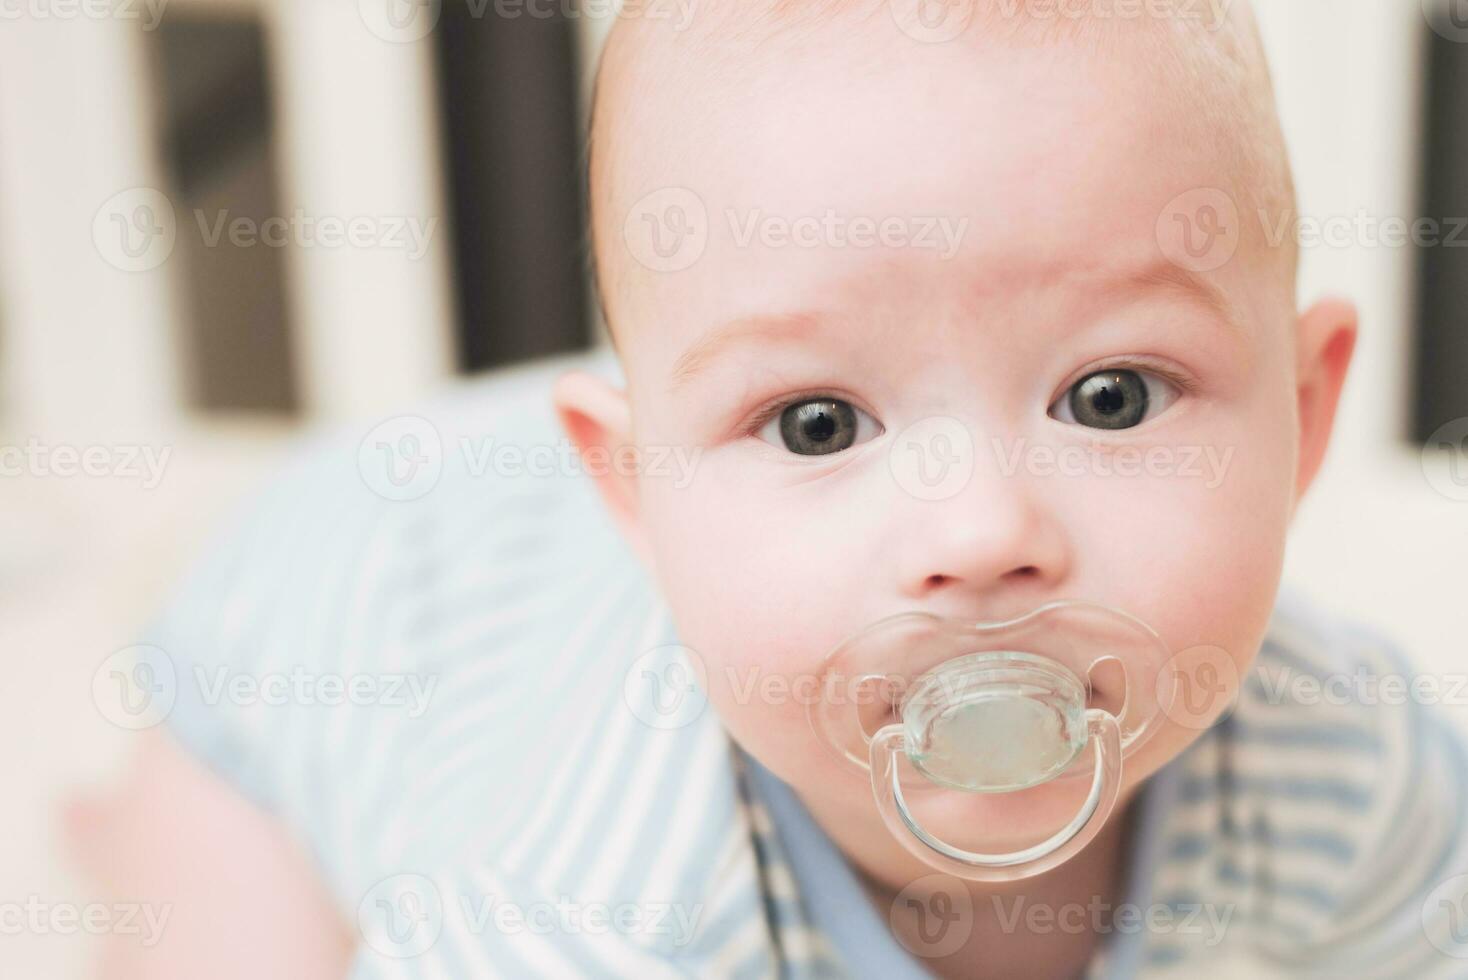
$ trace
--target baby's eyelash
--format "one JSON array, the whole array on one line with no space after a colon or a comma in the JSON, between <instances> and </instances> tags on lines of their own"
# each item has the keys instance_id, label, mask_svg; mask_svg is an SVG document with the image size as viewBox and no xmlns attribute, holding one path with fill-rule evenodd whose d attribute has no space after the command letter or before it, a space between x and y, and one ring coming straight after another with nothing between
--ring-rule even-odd
<instances>
[{"instance_id":1,"label":"baby's eyelash","mask_svg":"<svg viewBox=\"0 0 1468 980\"><path fill-rule=\"evenodd\" d=\"M756 410L741 427L747 436L757 433L771 420L776 417L789 407L809 401L822 400L851 401L847 397L828 391L816 391L794 395L784 395Z\"/></svg>"},{"instance_id":2,"label":"baby's eyelash","mask_svg":"<svg viewBox=\"0 0 1468 980\"><path fill-rule=\"evenodd\" d=\"M1195 379L1168 361L1147 355L1127 355L1104 360L1088 366L1072 375L1060 386L1055 398L1061 397L1077 383L1095 373L1117 369L1126 369L1144 371L1154 374L1172 383L1185 393L1192 394L1197 392L1199 385Z\"/></svg>"}]
</instances>

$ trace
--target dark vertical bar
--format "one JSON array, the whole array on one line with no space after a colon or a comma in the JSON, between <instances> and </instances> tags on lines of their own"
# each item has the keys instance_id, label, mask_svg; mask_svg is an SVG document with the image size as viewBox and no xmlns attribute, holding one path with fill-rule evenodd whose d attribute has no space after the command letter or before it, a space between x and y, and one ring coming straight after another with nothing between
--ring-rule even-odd
<instances>
[{"instance_id":1,"label":"dark vertical bar","mask_svg":"<svg viewBox=\"0 0 1468 980\"><path fill-rule=\"evenodd\" d=\"M581 158L573 23L563 15L532 16L535 5L505 6L519 16L497 14L497 5L445 3L439 30L439 76L447 152L449 195L455 235L455 262L460 366L468 372L525 358L586 347L590 340L582 240Z\"/></svg>"},{"instance_id":2,"label":"dark vertical bar","mask_svg":"<svg viewBox=\"0 0 1468 980\"><path fill-rule=\"evenodd\" d=\"M216 234L230 222L243 217L258 226L281 213L271 142L273 137L265 44L259 19L239 16L176 17L171 11L158 32L154 56L155 76L163 119L163 147L178 224L178 243L172 261L181 262L186 334L182 341L186 362L187 389L192 405L207 410L292 411L298 406L281 248L235 244L227 233Z\"/></svg>"},{"instance_id":3,"label":"dark vertical bar","mask_svg":"<svg viewBox=\"0 0 1468 980\"><path fill-rule=\"evenodd\" d=\"M1427 69L1425 167L1422 206L1423 216L1441 221L1442 241L1438 246L1420 249L1418 319L1414 389L1417 395L1413 411L1413 438L1420 443L1449 421L1468 416L1468 43L1457 42L1431 31Z\"/></svg>"}]
</instances>

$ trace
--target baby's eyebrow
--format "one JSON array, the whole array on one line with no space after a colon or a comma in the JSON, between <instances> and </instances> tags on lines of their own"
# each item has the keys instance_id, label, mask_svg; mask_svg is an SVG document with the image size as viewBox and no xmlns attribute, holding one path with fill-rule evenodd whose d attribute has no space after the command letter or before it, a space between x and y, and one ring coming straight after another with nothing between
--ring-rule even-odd
<instances>
[{"instance_id":1,"label":"baby's eyebrow","mask_svg":"<svg viewBox=\"0 0 1468 980\"><path fill-rule=\"evenodd\" d=\"M689 347L675 362L669 387L670 392L683 387L728 348L757 341L788 340L818 332L825 327L828 317L816 311L773 314L757 314L739 317L714 328ZM1236 308L1221 288L1209 279L1164 260L1140 270L1109 279L1103 291L1129 296L1163 290L1201 304L1213 312L1233 330L1242 334L1243 327Z\"/></svg>"},{"instance_id":2,"label":"baby's eyebrow","mask_svg":"<svg viewBox=\"0 0 1468 980\"><path fill-rule=\"evenodd\" d=\"M1167 260L1163 260L1116 282L1115 289L1126 292L1149 292L1162 289L1203 304L1235 330L1242 331L1242 321L1235 306L1224 291L1212 280L1187 270Z\"/></svg>"},{"instance_id":3,"label":"baby's eyebrow","mask_svg":"<svg viewBox=\"0 0 1468 980\"><path fill-rule=\"evenodd\" d=\"M730 347L759 340L785 339L817 331L825 320L823 316L813 312L798 312L777 314L758 314L740 317L725 323L708 332L685 351L674 364L669 390L675 390L686 384L713 361L719 353Z\"/></svg>"}]
</instances>

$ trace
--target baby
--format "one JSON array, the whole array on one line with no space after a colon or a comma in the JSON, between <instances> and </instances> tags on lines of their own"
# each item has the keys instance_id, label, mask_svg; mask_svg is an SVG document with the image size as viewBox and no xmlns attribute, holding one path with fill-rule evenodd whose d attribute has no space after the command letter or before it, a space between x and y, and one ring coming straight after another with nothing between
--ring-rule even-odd
<instances>
[{"instance_id":1,"label":"baby","mask_svg":"<svg viewBox=\"0 0 1468 980\"><path fill-rule=\"evenodd\" d=\"M245 975L484 975L1053 977L1254 974L1385 977L1451 975L1461 955L1457 836L1465 773L1456 744L1414 705L1345 705L1293 696L1296 679L1401 671L1379 641L1276 606L1287 527L1323 459L1357 331L1353 307L1333 299L1296 311L1296 252L1269 240L1259 216L1291 213L1293 188L1260 42L1246 4L725 0L699 3L687 21L624 15L608 41L596 89L589 183L597 277L619 363L523 370L421 413L448 446L488 434L525 445L555 440L543 401L554 370L554 414L581 454L625 547L593 508L584 475L487 483L450 459L433 494L410 503L318 490L319 509L284 488L148 639L185 664L329 664L421 674L438 681L434 705L413 718L373 706L209 706L183 681L168 727L213 773L154 736L123 816L74 815L93 852L154 794L182 791L229 842L154 887L177 899L175 934L241 915L231 942ZM1115 805L1079 853L1045 873L996 882L944 871L880 815L869 775L824 745L811 721L827 654L885 616L917 612L972 624L1013 620L1061 599L1105 604L1144 624L1167 661L1156 672L1127 658L1087 679L1092 708L1158 703L1148 737L1127 748ZM1029 849L1070 822L1089 787L1089 754L1077 757L1085 776L1003 793L952 792L926 809L986 853ZM222 895L210 876L290 899L289 914ZM301 479L318 488L357 456L322 451ZM164 949L150 963L225 974ZM161 817L134 836L178 849ZM240 803L218 773L274 816Z\"/></svg>"}]
</instances>

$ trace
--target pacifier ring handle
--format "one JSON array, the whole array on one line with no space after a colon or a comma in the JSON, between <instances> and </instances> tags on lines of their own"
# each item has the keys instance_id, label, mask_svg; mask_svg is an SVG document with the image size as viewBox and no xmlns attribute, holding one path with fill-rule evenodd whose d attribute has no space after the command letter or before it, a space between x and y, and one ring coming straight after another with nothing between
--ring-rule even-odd
<instances>
[{"instance_id":1,"label":"pacifier ring handle","mask_svg":"<svg viewBox=\"0 0 1468 980\"><path fill-rule=\"evenodd\" d=\"M899 724L887 725L874 736L870 744L871 780L878 807L887 826L910 852L936 869L966 880L989 882L1014 881L1038 875L1063 863L1084 848L1097 834L1109 816L1118 797L1121 783L1122 759L1120 729L1115 715L1094 707L1086 712L1088 740L1094 745L1095 768L1090 790L1073 820L1049 838L1026 849L1005 853L986 853L964 850L940 839L924 828L909 808L901 787L900 767L906 756L904 727Z\"/></svg>"}]
</instances>

